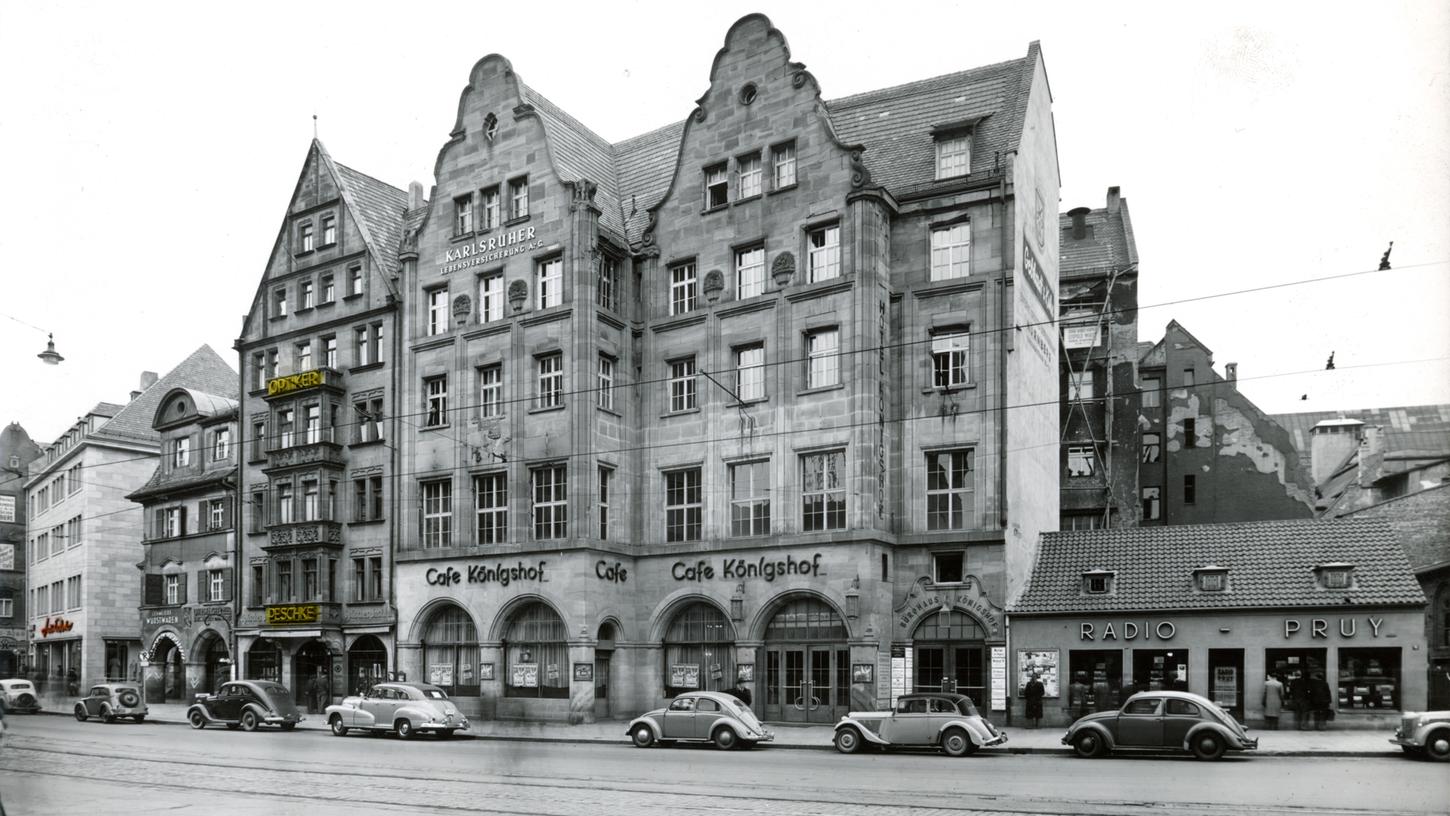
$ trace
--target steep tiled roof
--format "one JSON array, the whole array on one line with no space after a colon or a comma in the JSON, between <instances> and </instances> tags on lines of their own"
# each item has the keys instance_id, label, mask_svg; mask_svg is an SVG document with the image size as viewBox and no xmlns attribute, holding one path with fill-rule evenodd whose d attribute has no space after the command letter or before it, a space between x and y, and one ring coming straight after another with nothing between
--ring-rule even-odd
<instances>
[{"instance_id":1,"label":"steep tiled roof","mask_svg":"<svg viewBox=\"0 0 1450 816\"><path fill-rule=\"evenodd\" d=\"M570 182L585 179L596 183L595 202L601 211L600 228L621 237L625 236L620 206L619 181L617 176L615 147L526 84L519 82L520 93L526 103L532 104L544 121L552 157L562 180Z\"/></svg>"},{"instance_id":2,"label":"steep tiled roof","mask_svg":"<svg viewBox=\"0 0 1450 816\"><path fill-rule=\"evenodd\" d=\"M1118 212L1110 212L1105 208L1091 210L1085 217L1086 235L1081 239L1073 238L1072 218L1065 213L1060 215L1060 235L1059 264L1062 278L1070 277L1075 273L1091 273L1104 274L1112 268L1122 269L1137 259L1127 227L1126 200L1121 200Z\"/></svg>"},{"instance_id":3,"label":"steep tiled roof","mask_svg":"<svg viewBox=\"0 0 1450 816\"><path fill-rule=\"evenodd\" d=\"M1353 511L1344 518L1374 517L1385 519L1396 532L1405 550L1412 568L1418 571L1434 570L1450 566L1450 484L1441 484L1430 488L1391 499Z\"/></svg>"},{"instance_id":4,"label":"steep tiled roof","mask_svg":"<svg viewBox=\"0 0 1450 816\"><path fill-rule=\"evenodd\" d=\"M626 236L632 243L639 239L648 222L647 208L662 199L670 183L684 129L684 120L615 144L615 150L620 186L625 193L621 202L622 220L626 227Z\"/></svg>"},{"instance_id":5,"label":"steep tiled roof","mask_svg":"<svg viewBox=\"0 0 1450 816\"><path fill-rule=\"evenodd\" d=\"M362 229L365 241L372 247L385 274L398 269L398 252L403 234L403 216L407 206L407 192L339 163L334 163L348 207Z\"/></svg>"},{"instance_id":6,"label":"steep tiled roof","mask_svg":"<svg viewBox=\"0 0 1450 816\"><path fill-rule=\"evenodd\" d=\"M97 403L88 413L108 417L113 417L122 410L126 406L102 401Z\"/></svg>"},{"instance_id":7,"label":"steep tiled roof","mask_svg":"<svg viewBox=\"0 0 1450 816\"><path fill-rule=\"evenodd\" d=\"M237 394L239 386L238 375L225 360L215 353L209 345L203 345L125 406L91 435L92 439L109 438L122 441L153 443L159 442L159 434L152 428L157 405L162 397L174 387L192 388L210 394Z\"/></svg>"},{"instance_id":8,"label":"steep tiled roof","mask_svg":"<svg viewBox=\"0 0 1450 816\"><path fill-rule=\"evenodd\" d=\"M1011 612L1018 613L1080 613L1333 606L1422 604L1425 600L1395 532L1384 519L1359 517L1331 520L1299 520L1210 525L1191 525L1045 533L1027 588ZM1355 564L1354 589L1329 591L1316 586L1315 566L1337 562ZM1229 569L1227 592L1199 592L1194 583L1194 569L1212 565ZM1113 593L1090 596L1081 592L1083 572L1099 569L1115 572Z\"/></svg>"},{"instance_id":9,"label":"steep tiled roof","mask_svg":"<svg viewBox=\"0 0 1450 816\"><path fill-rule=\"evenodd\" d=\"M899 196L908 195L935 182L935 154L932 127L980 119L974 131L970 173L990 173L999 154L1018 146L1025 109L1026 89L1030 89L1032 59L1017 59L825 102L838 135L846 144L864 144L863 160L875 183L883 185Z\"/></svg>"}]
</instances>

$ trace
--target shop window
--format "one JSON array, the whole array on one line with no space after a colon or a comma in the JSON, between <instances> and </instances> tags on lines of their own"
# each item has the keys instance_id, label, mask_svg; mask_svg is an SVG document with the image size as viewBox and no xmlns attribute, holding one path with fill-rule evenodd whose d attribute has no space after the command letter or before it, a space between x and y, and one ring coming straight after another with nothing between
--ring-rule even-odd
<instances>
[{"instance_id":1,"label":"shop window","mask_svg":"<svg viewBox=\"0 0 1450 816\"><path fill-rule=\"evenodd\" d=\"M433 613L423 638L423 668L427 682L440 687L451 696L476 696L480 693L477 672L479 650L476 626L466 611L450 603Z\"/></svg>"},{"instance_id":2,"label":"shop window","mask_svg":"<svg viewBox=\"0 0 1450 816\"><path fill-rule=\"evenodd\" d=\"M664 676L665 696L672 697L684 692L698 690L721 690L733 687L735 683L734 652L734 629L721 610L709 603L695 602L686 607L677 614L666 631L664 642Z\"/></svg>"},{"instance_id":3,"label":"shop window","mask_svg":"<svg viewBox=\"0 0 1450 816\"><path fill-rule=\"evenodd\" d=\"M259 637L249 649L246 658L246 678L280 683L282 679L282 671L283 661L280 647L275 642Z\"/></svg>"},{"instance_id":4,"label":"shop window","mask_svg":"<svg viewBox=\"0 0 1450 816\"><path fill-rule=\"evenodd\" d=\"M1164 650L1134 649L1132 653L1133 667L1133 676L1137 684L1137 689L1154 691L1165 690L1188 691L1189 663L1189 654L1186 649Z\"/></svg>"},{"instance_id":5,"label":"shop window","mask_svg":"<svg viewBox=\"0 0 1450 816\"><path fill-rule=\"evenodd\" d=\"M1104 570L1092 570L1082 574L1082 594L1095 595L1111 594L1114 589L1115 573Z\"/></svg>"},{"instance_id":6,"label":"shop window","mask_svg":"<svg viewBox=\"0 0 1450 816\"><path fill-rule=\"evenodd\" d=\"M934 583L939 584L959 583L963 581L965 574L965 551L956 551L955 552L933 553L933 575Z\"/></svg>"},{"instance_id":7,"label":"shop window","mask_svg":"<svg viewBox=\"0 0 1450 816\"><path fill-rule=\"evenodd\" d=\"M518 610L512 617L503 642L506 662L505 673L505 696L531 698L568 698L570 681L566 627L552 608L537 600Z\"/></svg>"},{"instance_id":8,"label":"shop window","mask_svg":"<svg viewBox=\"0 0 1450 816\"><path fill-rule=\"evenodd\" d=\"M1268 673L1274 675L1285 684L1285 692L1289 692L1288 684L1296 675L1307 679L1315 672L1323 672L1327 664L1327 650L1322 648L1316 649L1269 649L1265 651L1265 663Z\"/></svg>"},{"instance_id":9,"label":"shop window","mask_svg":"<svg viewBox=\"0 0 1450 816\"><path fill-rule=\"evenodd\" d=\"M1067 703L1072 716L1077 716L1080 712L1103 711L1118 708L1127 696L1123 694L1123 652L1119 650L1070 650L1068 667L1071 684L1066 690L1068 695Z\"/></svg>"}]
</instances>

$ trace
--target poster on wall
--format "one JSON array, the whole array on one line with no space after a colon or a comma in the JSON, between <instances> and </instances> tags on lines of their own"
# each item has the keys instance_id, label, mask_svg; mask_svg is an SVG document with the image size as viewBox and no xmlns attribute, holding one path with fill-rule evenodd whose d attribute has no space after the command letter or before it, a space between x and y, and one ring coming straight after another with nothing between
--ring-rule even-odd
<instances>
[{"instance_id":1,"label":"poster on wall","mask_svg":"<svg viewBox=\"0 0 1450 816\"><path fill-rule=\"evenodd\" d=\"M583 682L592 682L594 678L594 663L573 663L573 680Z\"/></svg>"},{"instance_id":2,"label":"poster on wall","mask_svg":"<svg viewBox=\"0 0 1450 816\"><path fill-rule=\"evenodd\" d=\"M907 651L905 647L893 645L890 652L891 672L891 707L894 708L898 697L907 692L906 679L908 670L907 661Z\"/></svg>"},{"instance_id":3,"label":"poster on wall","mask_svg":"<svg viewBox=\"0 0 1450 816\"><path fill-rule=\"evenodd\" d=\"M486 663L480 663L479 668L479 675L480 681L492 681L495 679L494 668L494 664L490 662Z\"/></svg>"},{"instance_id":4,"label":"poster on wall","mask_svg":"<svg viewBox=\"0 0 1450 816\"><path fill-rule=\"evenodd\" d=\"M1045 649L1039 650L1017 649L1018 681L1017 686L1019 697L1024 694L1025 686L1035 672L1045 687L1045 697L1055 698L1060 696L1059 675L1059 649Z\"/></svg>"},{"instance_id":5,"label":"poster on wall","mask_svg":"<svg viewBox=\"0 0 1450 816\"><path fill-rule=\"evenodd\" d=\"M14 570L15 554L15 545L10 543L0 543L0 570Z\"/></svg>"},{"instance_id":6,"label":"poster on wall","mask_svg":"<svg viewBox=\"0 0 1450 816\"><path fill-rule=\"evenodd\" d=\"M754 663L737 664L737 682L742 683L750 683L754 681Z\"/></svg>"},{"instance_id":7,"label":"poster on wall","mask_svg":"<svg viewBox=\"0 0 1450 816\"><path fill-rule=\"evenodd\" d=\"M539 683L538 663L521 663L512 665L512 686L520 688L537 688Z\"/></svg>"},{"instance_id":8,"label":"poster on wall","mask_svg":"<svg viewBox=\"0 0 1450 816\"><path fill-rule=\"evenodd\" d=\"M1007 705L1006 676L1007 672L1006 661L1006 648L1002 646L993 646L990 650L990 675L991 679L990 706L992 711L1006 711Z\"/></svg>"},{"instance_id":9,"label":"poster on wall","mask_svg":"<svg viewBox=\"0 0 1450 816\"><path fill-rule=\"evenodd\" d=\"M869 684L873 682L873 677L874 665L867 663L854 663L852 669L852 684Z\"/></svg>"},{"instance_id":10,"label":"poster on wall","mask_svg":"<svg viewBox=\"0 0 1450 816\"><path fill-rule=\"evenodd\" d=\"M1236 666L1217 666L1214 670L1212 697L1213 701L1223 708L1234 708L1238 706L1237 682L1238 671Z\"/></svg>"},{"instance_id":11,"label":"poster on wall","mask_svg":"<svg viewBox=\"0 0 1450 816\"><path fill-rule=\"evenodd\" d=\"M438 686L451 686L453 683L453 667L450 662L449 664L435 664L429 666L428 676L430 684Z\"/></svg>"},{"instance_id":12,"label":"poster on wall","mask_svg":"<svg viewBox=\"0 0 1450 816\"><path fill-rule=\"evenodd\" d=\"M692 689L699 688L700 665L696 664L671 664L670 669L670 686L677 688L688 688Z\"/></svg>"}]
</instances>

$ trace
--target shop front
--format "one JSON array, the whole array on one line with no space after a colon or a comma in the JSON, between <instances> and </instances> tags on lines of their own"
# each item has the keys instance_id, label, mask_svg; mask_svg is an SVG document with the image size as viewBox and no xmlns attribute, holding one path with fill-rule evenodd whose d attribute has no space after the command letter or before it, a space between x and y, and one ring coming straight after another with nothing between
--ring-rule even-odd
<instances>
[{"instance_id":1,"label":"shop front","mask_svg":"<svg viewBox=\"0 0 1450 816\"><path fill-rule=\"evenodd\" d=\"M923 576L911 585L903 602L895 610L895 636L892 655L891 698L910 692L938 691L965 694L985 713L1002 710L1006 699L1006 677L1002 658L1005 648L1004 613L992 600L979 576L968 574L955 581L939 583Z\"/></svg>"},{"instance_id":2,"label":"shop front","mask_svg":"<svg viewBox=\"0 0 1450 816\"><path fill-rule=\"evenodd\" d=\"M347 639L340 623L340 612L335 604L310 603L268 604L260 617L264 624L256 628L238 628L237 649L243 660L239 677L276 682L288 687L296 705L308 713L321 715L327 705L348 693L349 676ZM364 643L361 653L370 651Z\"/></svg>"},{"instance_id":3,"label":"shop front","mask_svg":"<svg viewBox=\"0 0 1450 816\"><path fill-rule=\"evenodd\" d=\"M139 680L149 703L188 702L198 694L216 692L222 683L234 677L230 638L231 608L186 606L178 609L141 609L140 620L142 643L146 645L139 656ZM104 670L108 678L126 679L126 648L124 642L107 640Z\"/></svg>"}]
</instances>

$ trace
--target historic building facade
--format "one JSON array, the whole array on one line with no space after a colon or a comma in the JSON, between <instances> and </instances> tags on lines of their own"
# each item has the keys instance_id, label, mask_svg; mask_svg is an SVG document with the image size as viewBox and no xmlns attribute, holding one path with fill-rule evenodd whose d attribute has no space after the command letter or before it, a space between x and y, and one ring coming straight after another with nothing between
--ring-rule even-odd
<instances>
[{"instance_id":1,"label":"historic building facade","mask_svg":"<svg viewBox=\"0 0 1450 816\"><path fill-rule=\"evenodd\" d=\"M233 388L237 374L208 346L201 346L158 381L155 373L145 372L127 404L99 403L52 443L31 466L27 490L29 506L28 596L30 615L30 666L46 680L46 693L64 695L69 681L84 685L104 678L140 680L148 656L138 634L137 611L141 604L143 580L135 569L144 552L141 509L128 497L153 475L160 452L160 437L153 424L161 396L178 386L213 393Z\"/></svg>"},{"instance_id":2,"label":"historic building facade","mask_svg":"<svg viewBox=\"0 0 1450 816\"><path fill-rule=\"evenodd\" d=\"M473 714L579 721L640 711L684 689L745 687L764 718L824 722L911 689L957 689L998 710L1007 704L1004 607L1025 584L1039 532L1055 528L1058 511L1057 158L1046 73L1036 43L1022 59L826 102L814 77L791 58L782 34L754 14L732 26L712 66L709 89L686 121L611 145L524 84L505 58L489 55L473 68L425 210L403 241L396 575L398 669L408 677L438 683Z\"/></svg>"},{"instance_id":3,"label":"historic building facade","mask_svg":"<svg viewBox=\"0 0 1450 816\"><path fill-rule=\"evenodd\" d=\"M391 562L396 458L394 452L395 366L398 338L397 254L408 194L335 162L315 139L309 150L268 263L236 345L241 367L239 514L241 518L241 572L236 648L244 677L280 681L312 705L386 678L392 663L394 611L391 601Z\"/></svg>"},{"instance_id":4,"label":"historic building facade","mask_svg":"<svg viewBox=\"0 0 1450 816\"><path fill-rule=\"evenodd\" d=\"M42 450L19 423L12 422L0 431L0 677L16 677L25 663L28 613L26 589L26 569L28 562L28 543L26 535L27 509L26 492L24 488L30 462L42 455Z\"/></svg>"},{"instance_id":5,"label":"historic building facade","mask_svg":"<svg viewBox=\"0 0 1450 816\"><path fill-rule=\"evenodd\" d=\"M161 454L152 477L129 497L142 505L142 590L138 625L147 656L143 679L148 702L188 702L198 693L214 693L222 682L234 678L234 636L237 552L235 484L239 442L237 423L238 401L232 396L222 396L178 386L162 396L154 413L153 427L159 436Z\"/></svg>"}]
</instances>

